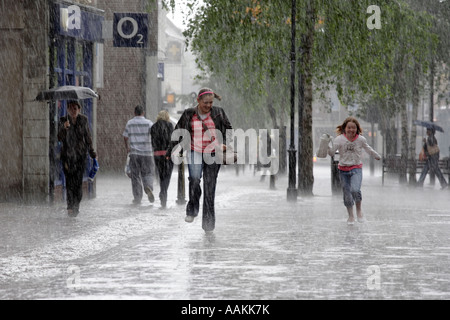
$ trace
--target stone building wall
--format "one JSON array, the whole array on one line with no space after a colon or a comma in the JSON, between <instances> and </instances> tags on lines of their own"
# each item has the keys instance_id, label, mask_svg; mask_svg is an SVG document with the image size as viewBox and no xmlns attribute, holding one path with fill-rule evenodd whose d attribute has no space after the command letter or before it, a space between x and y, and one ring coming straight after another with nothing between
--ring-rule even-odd
<instances>
[{"instance_id":1,"label":"stone building wall","mask_svg":"<svg viewBox=\"0 0 450 320\"><path fill-rule=\"evenodd\" d=\"M0 3L0 69L2 76L0 86L1 102L0 109L2 114L0 128L1 140L0 151L0 201L15 200L21 200L32 201L45 199L48 194L48 176L49 172L48 163L48 109L45 103L40 103L33 101L38 91L46 87L48 73L46 64L48 48L47 38L48 18L48 12L47 1L43 0L34 1L30 0L21 1L5 0Z\"/></svg>"},{"instance_id":2,"label":"stone building wall","mask_svg":"<svg viewBox=\"0 0 450 320\"><path fill-rule=\"evenodd\" d=\"M97 106L97 149L102 171L116 171L123 168L126 160L126 153L122 134L128 120L134 116L134 109L137 104L145 106L146 100L145 90L146 86L145 49L139 48L113 47L113 39L104 39L104 62L103 69L104 87L97 90L101 97ZM105 11L105 21L113 21L115 13L144 13L143 0L97 0L97 7Z\"/></svg>"}]
</instances>

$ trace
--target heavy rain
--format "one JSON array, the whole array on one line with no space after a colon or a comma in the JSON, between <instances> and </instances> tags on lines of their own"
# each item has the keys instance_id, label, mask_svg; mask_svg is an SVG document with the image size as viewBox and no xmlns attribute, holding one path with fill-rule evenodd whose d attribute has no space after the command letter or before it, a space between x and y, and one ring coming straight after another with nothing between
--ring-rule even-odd
<instances>
[{"instance_id":1,"label":"heavy rain","mask_svg":"<svg viewBox=\"0 0 450 320\"><path fill-rule=\"evenodd\" d=\"M281 0L200 1L144 0L113 1L100 0L24 1L0 1L1 142L0 167L0 300L179 300L174 316L195 315L204 301L230 300L265 301L262 311L277 316L276 300L450 300L450 210L448 205L450 176L450 0L351 1ZM210 316L236 312L233 306L220 304L222 309L200 309Z\"/></svg>"}]
</instances>

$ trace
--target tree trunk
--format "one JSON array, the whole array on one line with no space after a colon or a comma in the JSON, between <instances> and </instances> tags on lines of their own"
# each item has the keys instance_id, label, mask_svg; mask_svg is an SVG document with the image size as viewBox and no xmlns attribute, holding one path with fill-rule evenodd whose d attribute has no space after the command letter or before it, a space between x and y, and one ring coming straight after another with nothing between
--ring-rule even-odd
<instances>
[{"instance_id":1,"label":"tree trunk","mask_svg":"<svg viewBox=\"0 0 450 320\"><path fill-rule=\"evenodd\" d=\"M405 73L404 71L406 67L406 58L402 56L401 66L401 70L399 75L398 90L398 102L400 106L401 114L401 161L402 165L401 167L401 171L399 175L399 183L407 183L407 174L408 152L409 143L408 124L407 106L406 95L406 84Z\"/></svg>"},{"instance_id":2,"label":"tree trunk","mask_svg":"<svg viewBox=\"0 0 450 320\"><path fill-rule=\"evenodd\" d=\"M435 64L433 56L431 60L430 71L429 83L430 89L430 97L429 116L429 121L432 122L434 121L434 88L435 68Z\"/></svg>"},{"instance_id":3,"label":"tree trunk","mask_svg":"<svg viewBox=\"0 0 450 320\"><path fill-rule=\"evenodd\" d=\"M267 101L267 106L271 119L273 123L273 127L274 129L278 129L277 119L276 115L276 111L270 98L269 97L269 101Z\"/></svg>"},{"instance_id":4,"label":"tree trunk","mask_svg":"<svg viewBox=\"0 0 450 320\"><path fill-rule=\"evenodd\" d=\"M279 147L280 148L279 153L280 158L279 161L279 173L284 175L285 173L286 175L287 163L287 139L286 122L284 110L284 107L286 103L286 96L283 96L282 101L282 106L284 106L279 109L281 110L279 120L280 118L280 131L279 140L280 138Z\"/></svg>"},{"instance_id":5,"label":"tree trunk","mask_svg":"<svg viewBox=\"0 0 450 320\"><path fill-rule=\"evenodd\" d=\"M370 122L371 126L371 145L374 149L375 147L375 123L372 119ZM375 167L374 158L372 157L370 157L370 175L373 176L374 176L375 172Z\"/></svg>"},{"instance_id":6,"label":"tree trunk","mask_svg":"<svg viewBox=\"0 0 450 320\"><path fill-rule=\"evenodd\" d=\"M429 116L429 120L430 122L434 122L434 100L435 74L435 61L433 56L431 57L430 74L429 82L430 90L430 97ZM435 175L434 173L431 169L429 174L430 180L430 185L434 185L435 183Z\"/></svg>"},{"instance_id":7,"label":"tree trunk","mask_svg":"<svg viewBox=\"0 0 450 320\"><path fill-rule=\"evenodd\" d=\"M395 123L395 112L389 112L384 119L385 123L386 133L385 132L386 137L385 142L386 151L386 155L396 155L397 153L397 133ZM394 102L392 98L388 98L386 104L387 102L387 109L385 110L395 110L395 107Z\"/></svg>"},{"instance_id":8,"label":"tree trunk","mask_svg":"<svg viewBox=\"0 0 450 320\"><path fill-rule=\"evenodd\" d=\"M273 94L272 95L271 90L270 83L268 82L266 82L265 88L266 86L266 91L269 93L267 99L267 106L268 112L272 121L274 130L275 129L278 129L277 116L277 112L274 107Z\"/></svg>"},{"instance_id":9,"label":"tree trunk","mask_svg":"<svg viewBox=\"0 0 450 320\"><path fill-rule=\"evenodd\" d=\"M312 78L312 50L314 42L315 12L314 1L308 0L307 4L306 21L306 33L303 35L302 40L303 55L302 57L303 65L300 66L301 77L304 88L303 113L303 126L301 144L301 153L299 161L301 161L301 165L299 175L298 190L300 194L308 196L313 194L312 192L314 183L313 168L313 151L312 128L312 101L313 97Z\"/></svg>"},{"instance_id":10,"label":"tree trunk","mask_svg":"<svg viewBox=\"0 0 450 320\"><path fill-rule=\"evenodd\" d=\"M412 114L412 119L415 120L418 118L418 112L420 100L419 88L420 82L419 84L419 79L421 68L419 63L415 62L414 69L412 88L412 103L413 107ZM416 174L416 144L417 130L417 126L413 125L411 129L410 145L409 152L409 158L412 164L410 168L409 175L409 184L414 185L417 183Z\"/></svg>"}]
</instances>

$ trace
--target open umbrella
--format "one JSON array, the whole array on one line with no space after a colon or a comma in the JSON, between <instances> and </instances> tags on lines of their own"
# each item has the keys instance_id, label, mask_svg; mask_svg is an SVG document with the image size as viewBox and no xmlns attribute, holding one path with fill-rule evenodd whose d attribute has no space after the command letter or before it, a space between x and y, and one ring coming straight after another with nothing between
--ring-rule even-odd
<instances>
[{"instance_id":1,"label":"open umbrella","mask_svg":"<svg viewBox=\"0 0 450 320\"><path fill-rule=\"evenodd\" d=\"M36 100L40 101L45 100L66 100L70 99L73 100L77 100L93 98L99 98L98 94L90 88L86 87L76 86L60 86L62 87L57 87L47 90L42 91L36 96Z\"/></svg>"},{"instance_id":2,"label":"open umbrella","mask_svg":"<svg viewBox=\"0 0 450 320\"><path fill-rule=\"evenodd\" d=\"M428 129L435 129L435 131L437 131L444 132L443 128L438 125L434 123L429 121L419 120L415 120L413 123L417 125L419 125L427 128Z\"/></svg>"}]
</instances>

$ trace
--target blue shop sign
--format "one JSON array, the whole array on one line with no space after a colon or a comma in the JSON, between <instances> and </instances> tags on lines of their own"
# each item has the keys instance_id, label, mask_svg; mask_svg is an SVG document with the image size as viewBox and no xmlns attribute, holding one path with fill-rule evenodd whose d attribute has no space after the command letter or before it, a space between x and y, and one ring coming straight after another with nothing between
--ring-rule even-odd
<instances>
[{"instance_id":1,"label":"blue shop sign","mask_svg":"<svg viewBox=\"0 0 450 320\"><path fill-rule=\"evenodd\" d=\"M159 62L158 65L158 73L157 77L162 81L164 81L164 63Z\"/></svg>"},{"instance_id":2,"label":"blue shop sign","mask_svg":"<svg viewBox=\"0 0 450 320\"><path fill-rule=\"evenodd\" d=\"M113 30L114 47L147 47L148 41L148 14L134 13L114 13Z\"/></svg>"},{"instance_id":3,"label":"blue shop sign","mask_svg":"<svg viewBox=\"0 0 450 320\"><path fill-rule=\"evenodd\" d=\"M58 34L83 40L94 42L102 42L102 23L104 19L104 16L83 10L78 5L68 5L59 3L55 5L55 32Z\"/></svg>"}]
</instances>

